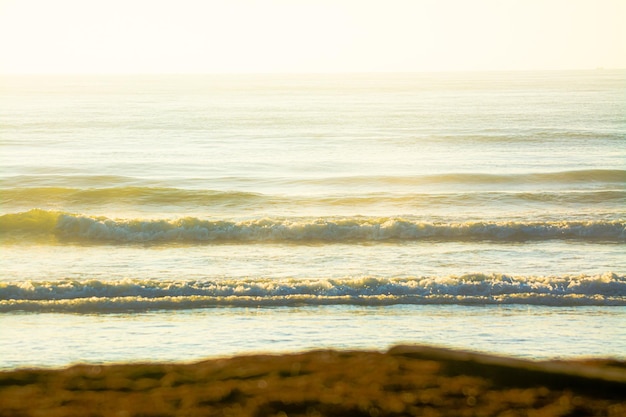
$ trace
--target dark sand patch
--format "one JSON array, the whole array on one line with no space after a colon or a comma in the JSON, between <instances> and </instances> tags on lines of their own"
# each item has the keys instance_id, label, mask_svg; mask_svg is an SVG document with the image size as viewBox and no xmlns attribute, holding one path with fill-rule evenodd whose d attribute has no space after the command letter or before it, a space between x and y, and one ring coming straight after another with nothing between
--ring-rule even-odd
<instances>
[{"instance_id":1,"label":"dark sand patch","mask_svg":"<svg viewBox=\"0 0 626 417\"><path fill-rule=\"evenodd\" d=\"M387 352L324 350L285 355L255 355L211 360L190 364L133 364L98 366L80 365L60 370L20 370L0 373L0 416L331 416L572 416L626 416L626 363L608 360L565 362L535 362L420 346L398 346Z\"/></svg>"}]
</instances>

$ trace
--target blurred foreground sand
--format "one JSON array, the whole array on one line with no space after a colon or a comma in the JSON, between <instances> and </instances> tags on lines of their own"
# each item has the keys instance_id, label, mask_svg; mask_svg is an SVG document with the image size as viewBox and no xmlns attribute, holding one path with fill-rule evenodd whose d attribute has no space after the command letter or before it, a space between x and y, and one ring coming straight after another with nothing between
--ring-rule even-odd
<instances>
[{"instance_id":1,"label":"blurred foreground sand","mask_svg":"<svg viewBox=\"0 0 626 417\"><path fill-rule=\"evenodd\" d=\"M282 416L547 416L626 416L626 363L608 360L565 362L535 362L421 346L397 346L386 352L325 350L283 355L258 355L209 360L191 364L133 364L98 366L80 365L60 370L20 370L0 373L0 416Z\"/></svg>"}]
</instances>

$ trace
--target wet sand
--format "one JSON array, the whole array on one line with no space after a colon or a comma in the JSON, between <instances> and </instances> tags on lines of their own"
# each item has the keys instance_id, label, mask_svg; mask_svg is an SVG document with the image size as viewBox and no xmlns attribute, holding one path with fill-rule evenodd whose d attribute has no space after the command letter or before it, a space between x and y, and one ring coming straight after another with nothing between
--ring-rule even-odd
<instances>
[{"instance_id":1,"label":"wet sand","mask_svg":"<svg viewBox=\"0 0 626 417\"><path fill-rule=\"evenodd\" d=\"M186 364L125 364L100 366L80 365L58 370L19 370L0 373L0 416L284 416L508 416L609 416L626 417L626 362L599 360L564 362L537 362L421 346L397 346L387 352L322 350L294 354L241 356Z\"/></svg>"}]
</instances>

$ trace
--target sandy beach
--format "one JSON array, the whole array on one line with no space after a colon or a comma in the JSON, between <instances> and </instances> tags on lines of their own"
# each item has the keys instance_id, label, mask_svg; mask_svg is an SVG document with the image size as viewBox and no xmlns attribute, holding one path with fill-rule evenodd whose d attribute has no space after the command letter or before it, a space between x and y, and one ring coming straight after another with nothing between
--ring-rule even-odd
<instances>
[{"instance_id":1,"label":"sandy beach","mask_svg":"<svg viewBox=\"0 0 626 417\"><path fill-rule=\"evenodd\" d=\"M422 346L397 346L386 352L323 350L281 355L253 355L208 360L196 363L119 364L102 366L77 365L64 369L31 369L0 372L0 416L537 416L626 416L626 363L612 360L598 360L559 362L539 362Z\"/></svg>"}]
</instances>

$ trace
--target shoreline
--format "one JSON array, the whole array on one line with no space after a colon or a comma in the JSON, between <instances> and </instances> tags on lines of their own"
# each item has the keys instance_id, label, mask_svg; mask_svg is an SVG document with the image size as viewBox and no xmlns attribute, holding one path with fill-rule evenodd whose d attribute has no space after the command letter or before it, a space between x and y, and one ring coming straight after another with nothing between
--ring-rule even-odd
<instances>
[{"instance_id":1,"label":"shoreline","mask_svg":"<svg viewBox=\"0 0 626 417\"><path fill-rule=\"evenodd\" d=\"M402 416L419 415L442 416L477 415L492 416L621 416L626 415L626 362L609 359L597 359L565 361L532 361L436 347L407 345L393 347L385 352L358 350L318 350L285 354L255 354L213 359L190 363L137 363L102 365L76 365L60 369L21 369L0 372L0 416L86 416L175 416L179 415L294 416Z\"/></svg>"}]
</instances>

